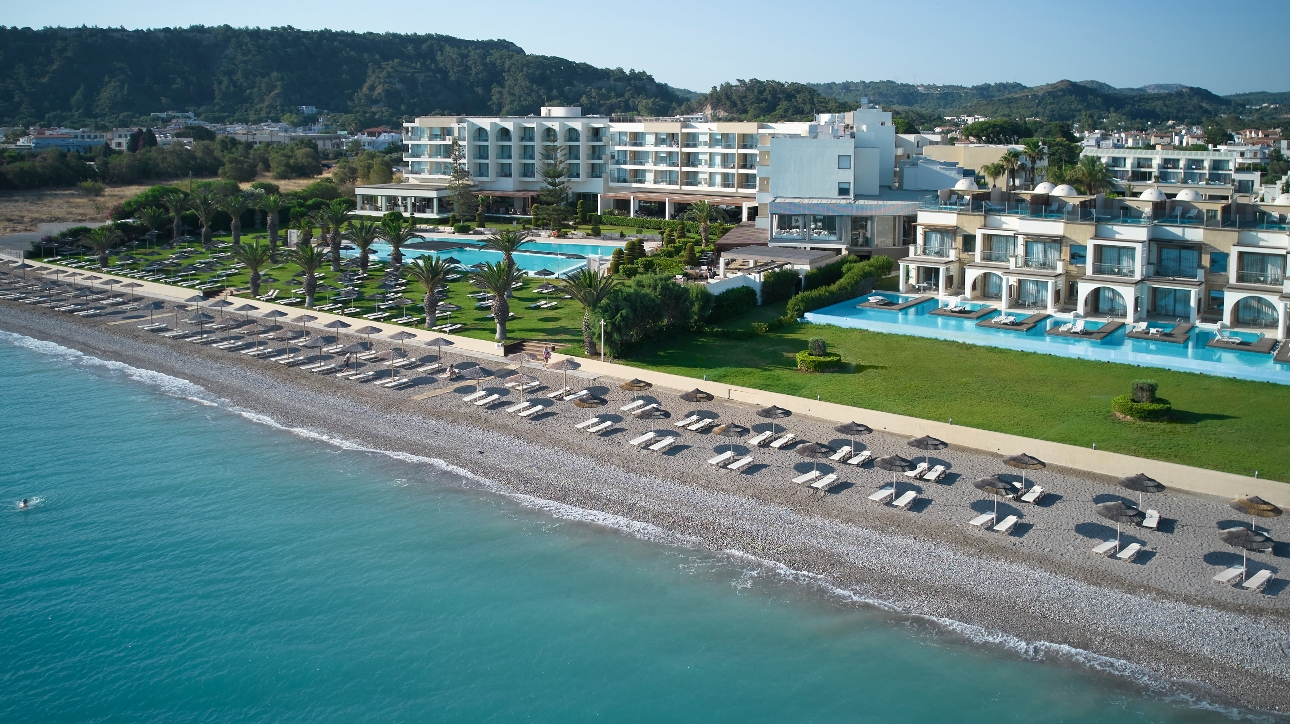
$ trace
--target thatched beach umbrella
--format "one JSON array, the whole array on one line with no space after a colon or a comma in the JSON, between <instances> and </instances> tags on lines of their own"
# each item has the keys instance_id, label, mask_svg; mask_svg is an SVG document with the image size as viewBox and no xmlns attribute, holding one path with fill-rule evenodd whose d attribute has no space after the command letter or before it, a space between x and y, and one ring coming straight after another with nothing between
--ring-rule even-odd
<instances>
[{"instance_id":1,"label":"thatched beach umbrella","mask_svg":"<svg viewBox=\"0 0 1290 724\"><path fill-rule=\"evenodd\" d=\"M683 393L679 396L682 400L693 403L702 402L708 402L715 399L713 395L705 391L696 388L688 392Z\"/></svg>"},{"instance_id":2,"label":"thatched beach umbrella","mask_svg":"<svg viewBox=\"0 0 1290 724\"><path fill-rule=\"evenodd\" d=\"M572 404L581 408L591 408L600 407L606 404L607 401L605 399L589 396L583 396L573 400Z\"/></svg>"},{"instance_id":3,"label":"thatched beach umbrella","mask_svg":"<svg viewBox=\"0 0 1290 724\"><path fill-rule=\"evenodd\" d=\"M855 438L861 436L871 434L873 430L868 426L852 421L834 427L834 431L848 436L851 448L854 452L856 445Z\"/></svg>"},{"instance_id":4,"label":"thatched beach umbrella","mask_svg":"<svg viewBox=\"0 0 1290 724\"><path fill-rule=\"evenodd\" d=\"M1234 528L1220 532L1220 539L1229 546L1241 548L1243 555L1243 570L1247 567L1249 551L1260 552L1271 552L1274 543L1270 537L1252 530L1243 528ZM1246 577L1243 571L1242 580Z\"/></svg>"},{"instance_id":5,"label":"thatched beach umbrella","mask_svg":"<svg viewBox=\"0 0 1290 724\"><path fill-rule=\"evenodd\" d=\"M427 346L432 344L437 346L437 353L436 362L442 362L442 346L452 346L455 344L450 340L441 337L437 337L426 342Z\"/></svg>"},{"instance_id":6,"label":"thatched beach umbrella","mask_svg":"<svg viewBox=\"0 0 1290 724\"><path fill-rule=\"evenodd\" d=\"M382 356L390 362L390 374L392 379L398 376L392 363L398 359L403 359L408 356L406 352L400 349L390 349Z\"/></svg>"},{"instance_id":7,"label":"thatched beach umbrella","mask_svg":"<svg viewBox=\"0 0 1290 724\"><path fill-rule=\"evenodd\" d=\"M301 325L302 329L308 324L319 319L315 315L303 314L291 319L291 323Z\"/></svg>"},{"instance_id":8,"label":"thatched beach umbrella","mask_svg":"<svg viewBox=\"0 0 1290 724\"><path fill-rule=\"evenodd\" d=\"M907 445L925 452L943 449L949 445L943 441L929 436L923 436L921 437L912 439L907 441ZM928 456L925 454L924 465L929 461Z\"/></svg>"},{"instance_id":9,"label":"thatched beach umbrella","mask_svg":"<svg viewBox=\"0 0 1290 724\"><path fill-rule=\"evenodd\" d=\"M301 343L301 347L305 348L321 350L322 347L332 343L335 338L332 338L320 336L315 336L307 339Z\"/></svg>"},{"instance_id":10,"label":"thatched beach umbrella","mask_svg":"<svg viewBox=\"0 0 1290 724\"><path fill-rule=\"evenodd\" d=\"M638 379L633 379L620 384L620 389L633 392L639 392L648 390L652 388L652 383Z\"/></svg>"},{"instance_id":11,"label":"thatched beach umbrella","mask_svg":"<svg viewBox=\"0 0 1290 724\"><path fill-rule=\"evenodd\" d=\"M815 442L797 446L794 451L804 457L813 459L813 471L818 471L818 459L827 455L833 451L829 446Z\"/></svg>"},{"instance_id":12,"label":"thatched beach umbrella","mask_svg":"<svg viewBox=\"0 0 1290 724\"><path fill-rule=\"evenodd\" d=\"M346 369L348 369L350 356L360 354L371 349L370 343L366 342L356 342L342 348L340 351L345 353L345 363ZM357 359L354 363L357 364Z\"/></svg>"},{"instance_id":13,"label":"thatched beach umbrella","mask_svg":"<svg viewBox=\"0 0 1290 724\"><path fill-rule=\"evenodd\" d=\"M414 339L418 336L416 334L405 330L401 330L393 334L389 335L388 339L400 342L400 350L404 349L403 341L410 339Z\"/></svg>"},{"instance_id":14,"label":"thatched beach umbrella","mask_svg":"<svg viewBox=\"0 0 1290 724\"><path fill-rule=\"evenodd\" d=\"M327 324L322 325L324 328L331 329L337 332L343 329L350 328L352 325L341 320L337 319L326 323Z\"/></svg>"},{"instance_id":15,"label":"thatched beach umbrella","mask_svg":"<svg viewBox=\"0 0 1290 724\"><path fill-rule=\"evenodd\" d=\"M547 365L546 369L554 371L563 371L563 377L562 386L567 388L567 371L579 369L581 365L577 362L570 358L566 358Z\"/></svg>"},{"instance_id":16,"label":"thatched beach umbrella","mask_svg":"<svg viewBox=\"0 0 1290 724\"><path fill-rule=\"evenodd\" d=\"M1046 467L1045 463L1036 458L1027 454L1022 453L1008 457L1003 460L1004 464L1015 469L1026 470L1042 469ZM1025 475L1023 471L1022 476L1021 493L1026 493L1026 484Z\"/></svg>"},{"instance_id":17,"label":"thatched beach umbrella","mask_svg":"<svg viewBox=\"0 0 1290 724\"><path fill-rule=\"evenodd\" d=\"M875 461L874 466L890 472L905 472L913 467L912 462L897 455L892 455L880 458ZM893 498L897 493L898 479L893 481Z\"/></svg>"},{"instance_id":18,"label":"thatched beach umbrella","mask_svg":"<svg viewBox=\"0 0 1290 724\"><path fill-rule=\"evenodd\" d=\"M199 327L199 335L204 331L204 323L215 320L214 316L202 312L184 320L185 323L190 324L197 324Z\"/></svg>"},{"instance_id":19,"label":"thatched beach umbrella","mask_svg":"<svg viewBox=\"0 0 1290 724\"><path fill-rule=\"evenodd\" d=\"M1112 501L1095 505L1095 511L1101 517L1112 520L1116 523L1117 539L1117 548L1120 540L1120 523L1140 524L1144 517L1142 511L1125 505L1122 501Z\"/></svg>"},{"instance_id":20,"label":"thatched beach umbrella","mask_svg":"<svg viewBox=\"0 0 1290 724\"><path fill-rule=\"evenodd\" d=\"M536 361L537 357L531 353L524 351L519 351L506 356L507 361L519 362L519 375L523 378L524 362L529 361ZM521 401L524 401L524 391L522 383L519 388Z\"/></svg>"},{"instance_id":21,"label":"thatched beach umbrella","mask_svg":"<svg viewBox=\"0 0 1290 724\"><path fill-rule=\"evenodd\" d=\"M726 438L736 438L746 434L748 429L733 423L727 423L718 426L712 430L712 434L718 436ZM732 449L733 444L728 442L728 450Z\"/></svg>"},{"instance_id":22,"label":"thatched beach umbrella","mask_svg":"<svg viewBox=\"0 0 1290 724\"><path fill-rule=\"evenodd\" d=\"M119 280L110 278L103 281L103 286L108 287L117 286L123 283Z\"/></svg>"},{"instance_id":23,"label":"thatched beach umbrella","mask_svg":"<svg viewBox=\"0 0 1290 724\"><path fill-rule=\"evenodd\" d=\"M380 333L384 331L382 328L371 325L367 325L354 330L353 330L352 334L364 335L370 343L371 340L371 335Z\"/></svg>"},{"instance_id":24,"label":"thatched beach umbrella","mask_svg":"<svg viewBox=\"0 0 1290 724\"><path fill-rule=\"evenodd\" d=\"M132 290L144 286L143 284L136 282L128 282L123 285L123 289L124 288ZM128 294L130 294L129 301L133 302L133 290Z\"/></svg>"},{"instance_id":25,"label":"thatched beach umbrella","mask_svg":"<svg viewBox=\"0 0 1290 724\"><path fill-rule=\"evenodd\" d=\"M981 491L994 496L1009 497L1015 494L1017 488L1014 484L1004 481L996 475L974 481L973 486ZM994 513L997 519L997 497L994 499Z\"/></svg>"},{"instance_id":26,"label":"thatched beach umbrella","mask_svg":"<svg viewBox=\"0 0 1290 724\"><path fill-rule=\"evenodd\" d=\"M1127 489L1139 492L1139 509L1143 504L1142 493L1157 493L1165 491L1165 487L1155 480L1144 474L1139 473L1128 477L1121 478L1117 481L1118 485Z\"/></svg>"},{"instance_id":27,"label":"thatched beach umbrella","mask_svg":"<svg viewBox=\"0 0 1290 724\"><path fill-rule=\"evenodd\" d=\"M1251 531L1256 531L1254 517L1262 517L1266 518L1279 517L1284 512L1279 507L1257 496L1247 496L1233 500L1229 503L1230 507L1251 517Z\"/></svg>"},{"instance_id":28,"label":"thatched beach umbrella","mask_svg":"<svg viewBox=\"0 0 1290 724\"><path fill-rule=\"evenodd\" d=\"M774 420L785 418L791 416L791 411L777 406L770 406L756 411L754 414L764 419L768 419L772 420L772 435L777 434L776 426Z\"/></svg>"},{"instance_id":29,"label":"thatched beach umbrella","mask_svg":"<svg viewBox=\"0 0 1290 724\"><path fill-rule=\"evenodd\" d=\"M164 302L158 301L148 302L143 308L149 310L149 324L153 324L153 316L155 311L165 308Z\"/></svg>"}]
</instances>

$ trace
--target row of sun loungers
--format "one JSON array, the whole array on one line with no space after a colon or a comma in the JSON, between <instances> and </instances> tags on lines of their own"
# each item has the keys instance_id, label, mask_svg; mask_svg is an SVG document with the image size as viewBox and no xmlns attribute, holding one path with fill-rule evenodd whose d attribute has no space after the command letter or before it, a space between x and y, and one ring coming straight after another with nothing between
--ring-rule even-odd
<instances>
[{"instance_id":1,"label":"row of sun loungers","mask_svg":"<svg viewBox=\"0 0 1290 724\"><path fill-rule=\"evenodd\" d=\"M1019 521L1019 516L1011 515L996 523L996 513L990 512L979 515L968 522L971 526L980 528L984 530L987 529L1007 535L1010 534L1013 529Z\"/></svg>"}]
</instances>

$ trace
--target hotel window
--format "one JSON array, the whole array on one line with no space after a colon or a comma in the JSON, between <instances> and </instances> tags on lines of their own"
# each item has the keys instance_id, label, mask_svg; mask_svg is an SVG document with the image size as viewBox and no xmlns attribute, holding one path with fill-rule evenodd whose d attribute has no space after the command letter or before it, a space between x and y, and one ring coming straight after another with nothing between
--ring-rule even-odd
<instances>
[{"instance_id":1,"label":"hotel window","mask_svg":"<svg viewBox=\"0 0 1290 724\"><path fill-rule=\"evenodd\" d=\"M669 171L659 170L654 172L654 183L657 184L674 186L678 184L678 171Z\"/></svg>"},{"instance_id":2,"label":"hotel window","mask_svg":"<svg viewBox=\"0 0 1290 724\"><path fill-rule=\"evenodd\" d=\"M487 143L489 140L489 134L487 129L480 127L482 128L476 128L474 135L474 141L482 143Z\"/></svg>"},{"instance_id":3,"label":"hotel window","mask_svg":"<svg viewBox=\"0 0 1290 724\"><path fill-rule=\"evenodd\" d=\"M976 238L975 234L963 234L961 237L961 247L963 252L971 254L976 252Z\"/></svg>"},{"instance_id":4,"label":"hotel window","mask_svg":"<svg viewBox=\"0 0 1290 724\"><path fill-rule=\"evenodd\" d=\"M559 138L558 132L553 128L548 127L543 129L543 143L554 143L558 142Z\"/></svg>"},{"instance_id":5,"label":"hotel window","mask_svg":"<svg viewBox=\"0 0 1290 724\"><path fill-rule=\"evenodd\" d=\"M570 128L566 129L566 142L571 143L576 143L580 142L580 131L576 128Z\"/></svg>"},{"instance_id":6,"label":"hotel window","mask_svg":"<svg viewBox=\"0 0 1290 724\"><path fill-rule=\"evenodd\" d=\"M842 197L851 197L851 182L839 182L837 185L837 196Z\"/></svg>"},{"instance_id":7,"label":"hotel window","mask_svg":"<svg viewBox=\"0 0 1290 724\"><path fill-rule=\"evenodd\" d=\"M827 216L815 215L810 217L810 227L809 231L811 240L832 241L838 240L837 225L838 216Z\"/></svg>"},{"instance_id":8,"label":"hotel window","mask_svg":"<svg viewBox=\"0 0 1290 724\"><path fill-rule=\"evenodd\" d=\"M850 245L856 247L868 247L872 245L873 217L853 216L851 219L851 238Z\"/></svg>"},{"instance_id":9,"label":"hotel window","mask_svg":"<svg viewBox=\"0 0 1290 724\"><path fill-rule=\"evenodd\" d=\"M1087 262L1087 245L1070 245L1070 264L1076 266L1084 266Z\"/></svg>"},{"instance_id":10,"label":"hotel window","mask_svg":"<svg viewBox=\"0 0 1290 724\"><path fill-rule=\"evenodd\" d=\"M446 176L451 175L452 167L452 163L448 162L435 162L431 164L431 175Z\"/></svg>"},{"instance_id":11,"label":"hotel window","mask_svg":"<svg viewBox=\"0 0 1290 724\"><path fill-rule=\"evenodd\" d=\"M589 178L598 179L603 177L604 167L604 163L591 163L589 170Z\"/></svg>"},{"instance_id":12,"label":"hotel window","mask_svg":"<svg viewBox=\"0 0 1290 724\"><path fill-rule=\"evenodd\" d=\"M1217 274L1226 274L1228 270L1229 253L1212 252L1210 255L1210 267L1209 272Z\"/></svg>"},{"instance_id":13,"label":"hotel window","mask_svg":"<svg viewBox=\"0 0 1290 724\"><path fill-rule=\"evenodd\" d=\"M566 146L566 156L567 160L580 160L580 146Z\"/></svg>"},{"instance_id":14,"label":"hotel window","mask_svg":"<svg viewBox=\"0 0 1290 724\"><path fill-rule=\"evenodd\" d=\"M627 173L626 169L621 168L611 169L610 183L627 183L628 181Z\"/></svg>"},{"instance_id":15,"label":"hotel window","mask_svg":"<svg viewBox=\"0 0 1290 724\"><path fill-rule=\"evenodd\" d=\"M521 160L535 160L535 146L529 145L523 145L521 148Z\"/></svg>"},{"instance_id":16,"label":"hotel window","mask_svg":"<svg viewBox=\"0 0 1290 724\"><path fill-rule=\"evenodd\" d=\"M407 138L410 140L426 140L428 129L424 127L414 126L408 129Z\"/></svg>"},{"instance_id":17,"label":"hotel window","mask_svg":"<svg viewBox=\"0 0 1290 724\"><path fill-rule=\"evenodd\" d=\"M475 177L488 178L489 176L489 163L477 163Z\"/></svg>"},{"instance_id":18,"label":"hotel window","mask_svg":"<svg viewBox=\"0 0 1290 724\"><path fill-rule=\"evenodd\" d=\"M508 163L500 163L498 177L501 178L512 178L512 164Z\"/></svg>"},{"instance_id":19,"label":"hotel window","mask_svg":"<svg viewBox=\"0 0 1290 724\"><path fill-rule=\"evenodd\" d=\"M412 161L410 165L410 170L412 174L424 174L428 172L428 162L424 161Z\"/></svg>"},{"instance_id":20,"label":"hotel window","mask_svg":"<svg viewBox=\"0 0 1290 724\"><path fill-rule=\"evenodd\" d=\"M773 218L775 219L774 230L774 238L781 239L800 239L804 238L804 233L805 217L800 215L790 215L778 214Z\"/></svg>"},{"instance_id":21,"label":"hotel window","mask_svg":"<svg viewBox=\"0 0 1290 724\"><path fill-rule=\"evenodd\" d=\"M849 155L839 155L837 159L838 162L837 169L848 169L852 168L852 157Z\"/></svg>"},{"instance_id":22,"label":"hotel window","mask_svg":"<svg viewBox=\"0 0 1290 724\"><path fill-rule=\"evenodd\" d=\"M509 128L502 127L497 130L497 141L508 143L512 141L512 135Z\"/></svg>"},{"instance_id":23,"label":"hotel window","mask_svg":"<svg viewBox=\"0 0 1290 724\"><path fill-rule=\"evenodd\" d=\"M1217 312L1222 312L1224 305L1224 290L1210 290L1207 299L1207 307L1210 311Z\"/></svg>"},{"instance_id":24,"label":"hotel window","mask_svg":"<svg viewBox=\"0 0 1290 724\"><path fill-rule=\"evenodd\" d=\"M581 169L579 163L571 163L566 165L568 170L567 177L570 179L581 179Z\"/></svg>"},{"instance_id":25,"label":"hotel window","mask_svg":"<svg viewBox=\"0 0 1290 724\"><path fill-rule=\"evenodd\" d=\"M497 158L500 160L510 160L512 157L512 146L508 145L498 146L498 151Z\"/></svg>"},{"instance_id":26,"label":"hotel window","mask_svg":"<svg viewBox=\"0 0 1290 724\"><path fill-rule=\"evenodd\" d=\"M480 160L485 160L489 159L489 147L485 145L475 147L475 159Z\"/></svg>"},{"instance_id":27,"label":"hotel window","mask_svg":"<svg viewBox=\"0 0 1290 724\"><path fill-rule=\"evenodd\" d=\"M534 126L526 126L521 129L521 136L520 140L523 142L527 142L531 143L535 141L535 135L536 131Z\"/></svg>"},{"instance_id":28,"label":"hotel window","mask_svg":"<svg viewBox=\"0 0 1290 724\"><path fill-rule=\"evenodd\" d=\"M521 166L521 178L535 178L535 163L523 163Z\"/></svg>"}]
</instances>

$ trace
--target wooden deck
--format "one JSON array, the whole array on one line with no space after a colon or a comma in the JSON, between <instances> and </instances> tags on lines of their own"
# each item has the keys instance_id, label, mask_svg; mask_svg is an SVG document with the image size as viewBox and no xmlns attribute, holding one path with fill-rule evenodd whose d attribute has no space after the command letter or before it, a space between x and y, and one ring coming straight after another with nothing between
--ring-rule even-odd
<instances>
[{"instance_id":1,"label":"wooden deck","mask_svg":"<svg viewBox=\"0 0 1290 724\"><path fill-rule=\"evenodd\" d=\"M930 296L920 296L903 303L898 303L879 304L866 301L856 306L860 308L885 310L888 311L901 311L926 302L934 298Z\"/></svg>"},{"instance_id":2,"label":"wooden deck","mask_svg":"<svg viewBox=\"0 0 1290 724\"><path fill-rule=\"evenodd\" d=\"M986 316L996 311L996 307L987 306L980 309L972 311L957 312L951 311L947 308L942 307L930 312L931 315L975 320Z\"/></svg>"},{"instance_id":3,"label":"wooden deck","mask_svg":"<svg viewBox=\"0 0 1290 724\"><path fill-rule=\"evenodd\" d=\"M1000 324L993 320L998 318L984 319L977 322L976 326L986 328L1023 332L1027 332L1052 315L1045 313L1036 313L1024 318L1020 318L1015 324Z\"/></svg>"},{"instance_id":4,"label":"wooden deck","mask_svg":"<svg viewBox=\"0 0 1290 724\"><path fill-rule=\"evenodd\" d=\"M1257 342L1252 343L1242 342L1240 344L1219 342L1217 338L1210 340L1206 346L1210 348L1238 351L1261 354L1270 354L1279 340L1272 338L1265 337Z\"/></svg>"},{"instance_id":5,"label":"wooden deck","mask_svg":"<svg viewBox=\"0 0 1290 724\"><path fill-rule=\"evenodd\" d=\"M1093 341L1101 341L1125 325L1121 322L1109 322L1096 329L1090 329L1083 332L1063 331L1058 327L1051 328L1045 333L1050 335L1092 340Z\"/></svg>"},{"instance_id":6,"label":"wooden deck","mask_svg":"<svg viewBox=\"0 0 1290 724\"><path fill-rule=\"evenodd\" d=\"M1275 361L1283 363L1290 364L1290 341L1283 341L1275 356Z\"/></svg>"},{"instance_id":7,"label":"wooden deck","mask_svg":"<svg viewBox=\"0 0 1290 724\"><path fill-rule=\"evenodd\" d=\"M1175 326L1170 332L1157 334L1150 334L1145 331L1130 331L1125 334L1128 338L1175 343L1179 344L1186 343L1194 326L1193 324L1187 323L1183 323Z\"/></svg>"}]
</instances>

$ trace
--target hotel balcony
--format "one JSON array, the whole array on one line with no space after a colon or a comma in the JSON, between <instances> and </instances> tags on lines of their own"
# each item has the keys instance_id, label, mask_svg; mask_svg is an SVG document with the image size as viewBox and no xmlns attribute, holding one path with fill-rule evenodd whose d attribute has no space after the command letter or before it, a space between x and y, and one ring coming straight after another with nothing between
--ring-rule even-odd
<instances>
[{"instance_id":1,"label":"hotel balcony","mask_svg":"<svg viewBox=\"0 0 1290 724\"><path fill-rule=\"evenodd\" d=\"M938 260L946 260L956 258L955 248L952 246L914 246L912 256L927 258Z\"/></svg>"},{"instance_id":2,"label":"hotel balcony","mask_svg":"<svg viewBox=\"0 0 1290 724\"><path fill-rule=\"evenodd\" d=\"M1064 260L1051 258L1028 257L1014 256L1009 258L1009 271L1027 271L1060 274L1065 272Z\"/></svg>"},{"instance_id":3,"label":"hotel balcony","mask_svg":"<svg viewBox=\"0 0 1290 724\"><path fill-rule=\"evenodd\" d=\"M1274 271L1268 272L1237 271L1235 275L1235 282L1239 284L1282 287L1285 282L1285 276L1283 272Z\"/></svg>"},{"instance_id":4,"label":"hotel balcony","mask_svg":"<svg viewBox=\"0 0 1290 724\"><path fill-rule=\"evenodd\" d=\"M1114 264L1094 263L1090 265L1091 273L1097 276L1103 276L1135 278L1135 264Z\"/></svg>"}]
</instances>

